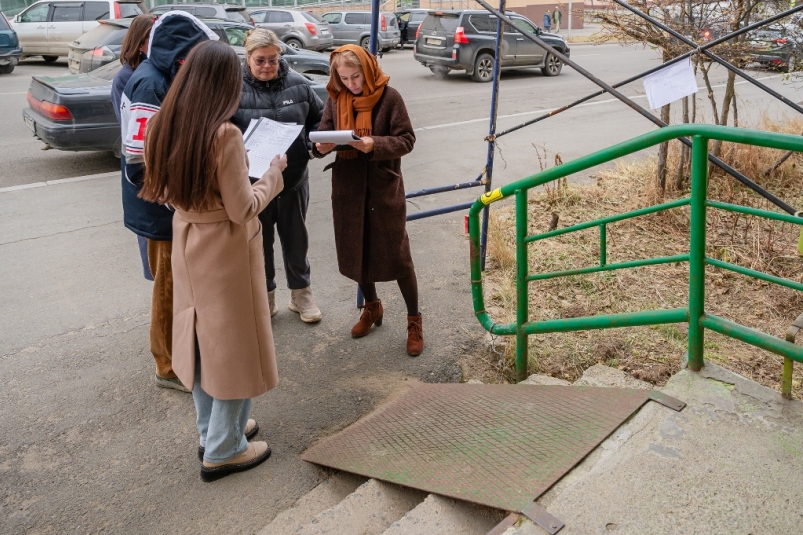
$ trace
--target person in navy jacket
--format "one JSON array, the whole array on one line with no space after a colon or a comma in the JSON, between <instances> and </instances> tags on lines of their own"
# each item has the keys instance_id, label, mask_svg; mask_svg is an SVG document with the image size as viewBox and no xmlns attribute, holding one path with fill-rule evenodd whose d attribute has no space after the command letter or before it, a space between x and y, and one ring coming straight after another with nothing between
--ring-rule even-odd
<instances>
[{"instance_id":1,"label":"person in navy jacket","mask_svg":"<svg viewBox=\"0 0 803 535\"><path fill-rule=\"evenodd\" d=\"M171 256L173 211L167 206L146 201L138 197L144 177L144 142L148 123L157 112L179 68L192 49L201 42L208 40L218 40L218 36L199 20L184 11L171 11L159 17L152 28L147 57L132 74L123 91L120 106L120 114L123 155L126 161L122 187L122 197L125 226L136 234L147 239L148 261L154 280L151 309L150 348L156 362L155 380L158 386L189 392L176 376L172 367L172 349L173 293Z\"/></svg>"}]
</instances>

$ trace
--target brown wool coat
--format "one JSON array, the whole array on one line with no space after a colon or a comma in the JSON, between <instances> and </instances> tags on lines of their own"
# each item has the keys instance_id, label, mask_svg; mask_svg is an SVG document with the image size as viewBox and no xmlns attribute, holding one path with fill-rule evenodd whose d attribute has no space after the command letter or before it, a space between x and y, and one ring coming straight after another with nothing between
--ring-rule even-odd
<instances>
[{"instance_id":1,"label":"brown wool coat","mask_svg":"<svg viewBox=\"0 0 803 535\"><path fill-rule=\"evenodd\" d=\"M256 215L283 189L282 174L272 169L252 186L248 178L248 162L241 132L227 122L218 130L217 191L215 206L208 211L198 213L177 209L173 221L172 265L174 288L173 352L172 367L184 385L193 385L195 370L195 340L197 335L201 364L201 388L215 399L245 399L259 396L277 385L278 378L266 285L261 225Z\"/></svg>"},{"instance_id":2,"label":"brown wool coat","mask_svg":"<svg viewBox=\"0 0 803 535\"><path fill-rule=\"evenodd\" d=\"M369 154L359 152L355 159L347 159L337 156L332 169L332 197L333 217L338 264L341 274L357 282L376 282L396 280L409 276L414 270L406 227L406 202L401 167L401 157L411 152L415 142L415 135L402 96L394 89L388 86L372 111L372 135L375 150ZM330 98L326 103L319 131L336 130L336 99Z\"/></svg>"}]
</instances>

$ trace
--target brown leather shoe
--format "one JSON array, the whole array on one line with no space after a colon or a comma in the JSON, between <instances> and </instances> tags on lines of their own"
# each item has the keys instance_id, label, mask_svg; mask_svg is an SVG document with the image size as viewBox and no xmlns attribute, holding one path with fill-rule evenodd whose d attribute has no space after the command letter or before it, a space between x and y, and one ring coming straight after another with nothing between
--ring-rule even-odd
<instances>
[{"instance_id":1,"label":"brown leather shoe","mask_svg":"<svg viewBox=\"0 0 803 535\"><path fill-rule=\"evenodd\" d=\"M424 346L422 320L422 315L420 314L417 316L407 316L408 324L407 328L408 334L407 343L406 347L408 355L415 357L421 354Z\"/></svg>"},{"instance_id":2,"label":"brown leather shoe","mask_svg":"<svg viewBox=\"0 0 803 535\"><path fill-rule=\"evenodd\" d=\"M380 326L382 325L383 313L383 308L380 300L373 302L365 302L364 306L362 307L363 311L359 321L354 326L351 331L351 336L354 338L359 338L369 334L373 325Z\"/></svg>"}]
</instances>

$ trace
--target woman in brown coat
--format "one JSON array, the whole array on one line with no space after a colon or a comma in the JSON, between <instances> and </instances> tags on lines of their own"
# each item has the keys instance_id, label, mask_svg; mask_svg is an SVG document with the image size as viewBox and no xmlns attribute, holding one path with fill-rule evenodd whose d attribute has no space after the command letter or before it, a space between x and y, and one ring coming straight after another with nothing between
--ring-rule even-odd
<instances>
[{"instance_id":1,"label":"woman in brown coat","mask_svg":"<svg viewBox=\"0 0 803 535\"><path fill-rule=\"evenodd\" d=\"M351 129L362 139L350 143L351 149L338 151L333 167L332 182L332 201L337 257L340 272L358 283L366 301L360 319L351 331L352 337L358 338L369 334L373 325L382 326L383 308L376 291L376 282L397 280L408 311L408 326L407 353L412 356L418 356L423 350L422 318L418 306L418 287L406 227L406 203L401 168L401 157L411 152L415 141L415 135L401 95L388 85L389 77L383 73L375 57L357 45L344 45L330 55L330 80L327 86L329 96L318 131ZM336 149L334 144L316 144L314 152L320 157Z\"/></svg>"},{"instance_id":2,"label":"woman in brown coat","mask_svg":"<svg viewBox=\"0 0 803 535\"><path fill-rule=\"evenodd\" d=\"M273 388L278 383L267 293L259 212L283 189L282 172L287 159L276 157L263 177L252 186L248 177L248 163L241 132L228 121L238 107L242 79L239 60L229 45L209 40L193 49L175 79L160 110L149 125L145 146L146 178L140 195L147 200L174 206L172 256L174 285L173 368L184 385L193 385L202 460L201 479L208 482L253 467L268 458L270 450L265 442L247 443L247 439L259 429L250 417L251 399Z\"/></svg>"}]
</instances>

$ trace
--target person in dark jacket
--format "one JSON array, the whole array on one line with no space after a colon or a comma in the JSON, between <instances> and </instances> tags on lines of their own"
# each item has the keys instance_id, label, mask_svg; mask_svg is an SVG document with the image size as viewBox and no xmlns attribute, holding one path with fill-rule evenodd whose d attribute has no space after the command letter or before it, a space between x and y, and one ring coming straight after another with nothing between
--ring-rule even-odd
<instances>
[{"instance_id":1,"label":"person in dark jacket","mask_svg":"<svg viewBox=\"0 0 803 535\"><path fill-rule=\"evenodd\" d=\"M121 48L120 61L123 67L115 76L112 82L111 97L113 109L119 123L121 119L120 110L121 97L126 84L139 64L147 58L146 54L148 47L150 35L154 20L151 15L140 15L134 18L125 37ZM143 267L143 276L150 281L154 281L148 264L147 245L147 239L142 236L137 235L140 255ZM125 157L121 153L121 168L124 179L125 167Z\"/></svg>"},{"instance_id":2,"label":"person in dark jacket","mask_svg":"<svg viewBox=\"0 0 803 535\"><path fill-rule=\"evenodd\" d=\"M418 307L418 287L406 226L406 200L401 168L401 158L413 150L415 134L403 100L399 92L388 85L389 77L383 72L374 56L357 45L343 45L330 55L330 80L326 87L330 97L326 104L319 131L352 130L361 140L350 142L352 149L338 151L332 167L332 208L338 264L341 274L357 282L366 300L360 319L351 330L351 336L357 338L368 335L374 325L381 327L384 311L377 294L376 282L397 280L407 308L407 353L411 356L418 356L424 348L422 317ZM321 157L337 148L332 144L316 143L314 154Z\"/></svg>"},{"instance_id":3,"label":"person in dark jacket","mask_svg":"<svg viewBox=\"0 0 803 535\"><path fill-rule=\"evenodd\" d=\"M165 205L146 201L138 197L144 177L144 141L148 123L157 112L180 66L194 47L200 42L219 39L217 35L195 17L183 11L171 11L157 19L152 29L147 57L132 74L123 91L120 108L123 151L126 161L122 190L124 225L138 235L147 239L149 266L154 279L151 311L150 348L156 362L155 382L158 386L189 392L177 377L172 368L172 350L173 300L171 256L173 211Z\"/></svg>"},{"instance_id":4,"label":"person in dark jacket","mask_svg":"<svg viewBox=\"0 0 803 535\"><path fill-rule=\"evenodd\" d=\"M278 122L305 125L287 152L287 167L283 172L284 190L258 215L263 227L263 246L271 316L278 312L275 299L274 227L276 227L281 244L288 288L292 291L288 309L299 314L301 320L310 323L321 321L322 313L314 302L311 289L310 264L307 256L309 240L305 221L309 203L309 175L308 171L309 151L308 132L317 130L323 111L323 104L304 77L292 70L281 56L282 43L273 31L257 29L250 32L245 42L246 62L243 68L243 85L239 108L232 120L244 133L252 120L264 117Z\"/></svg>"}]
</instances>

